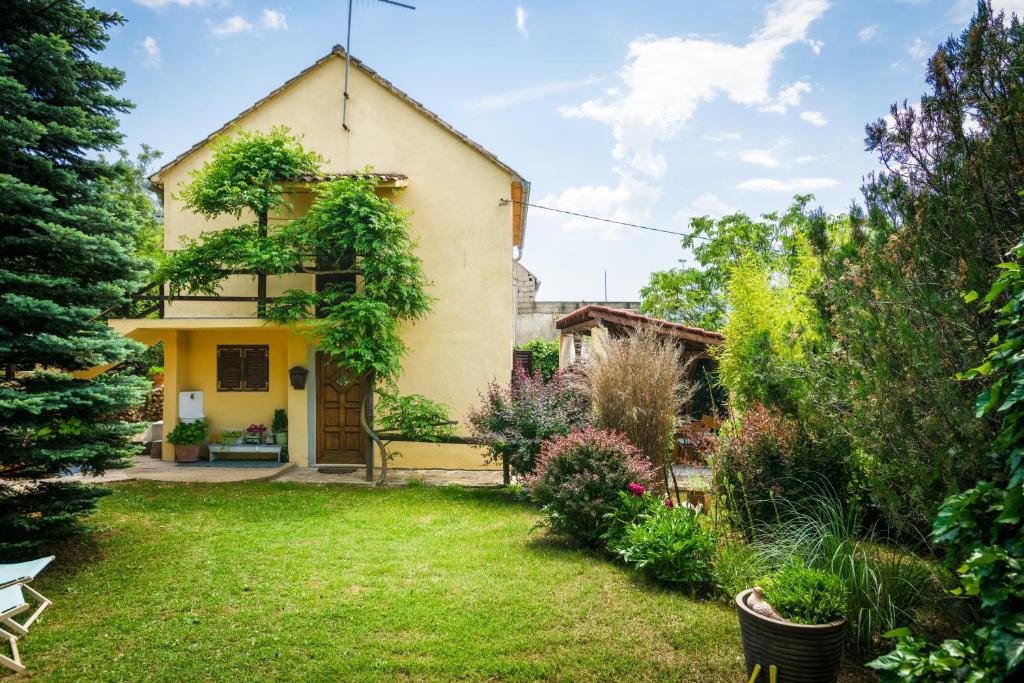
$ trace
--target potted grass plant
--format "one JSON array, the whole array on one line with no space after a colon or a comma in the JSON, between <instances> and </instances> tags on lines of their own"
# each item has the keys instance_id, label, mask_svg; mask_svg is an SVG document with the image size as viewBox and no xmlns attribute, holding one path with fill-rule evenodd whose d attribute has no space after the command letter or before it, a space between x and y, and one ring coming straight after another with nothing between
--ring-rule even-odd
<instances>
[{"instance_id":1,"label":"potted grass plant","mask_svg":"<svg viewBox=\"0 0 1024 683\"><path fill-rule=\"evenodd\" d=\"M184 423L179 423L166 437L169 442L175 445L175 461L180 462L197 462L199 450L206 439L208 434L208 428L204 419L196 422Z\"/></svg>"},{"instance_id":2,"label":"potted grass plant","mask_svg":"<svg viewBox=\"0 0 1024 683\"><path fill-rule=\"evenodd\" d=\"M846 621L844 614L846 603L845 587L839 576L807 567L800 560L792 560L773 575L762 580L758 587L742 591L735 597L748 677L758 666L768 677L774 665L778 682L834 683L837 679L842 654Z\"/></svg>"},{"instance_id":3,"label":"potted grass plant","mask_svg":"<svg viewBox=\"0 0 1024 683\"><path fill-rule=\"evenodd\" d=\"M274 436L276 445L287 445L287 438L288 420L286 411L283 409L276 409L272 418L271 431Z\"/></svg>"}]
</instances>

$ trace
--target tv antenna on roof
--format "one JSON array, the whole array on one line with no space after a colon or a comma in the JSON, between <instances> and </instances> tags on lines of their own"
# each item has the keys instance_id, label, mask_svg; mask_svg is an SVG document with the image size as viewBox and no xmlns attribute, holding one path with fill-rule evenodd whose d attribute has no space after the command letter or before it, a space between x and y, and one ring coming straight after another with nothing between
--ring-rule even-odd
<instances>
[{"instance_id":1,"label":"tv antenna on roof","mask_svg":"<svg viewBox=\"0 0 1024 683\"><path fill-rule=\"evenodd\" d=\"M349 0L348 5L347 30L345 53L346 58L343 97L343 114L342 121L343 129L347 131L349 130L347 123L347 113L349 97L349 75L351 56L351 40L352 18L353 0ZM415 10L415 6L394 0L376 0L379 2L394 6L411 10Z\"/></svg>"}]
</instances>

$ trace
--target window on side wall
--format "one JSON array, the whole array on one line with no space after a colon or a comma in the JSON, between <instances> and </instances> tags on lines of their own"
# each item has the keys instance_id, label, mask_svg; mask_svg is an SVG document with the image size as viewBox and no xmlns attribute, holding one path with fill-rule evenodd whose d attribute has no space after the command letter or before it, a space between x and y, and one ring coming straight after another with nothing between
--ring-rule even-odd
<instances>
[{"instance_id":1,"label":"window on side wall","mask_svg":"<svg viewBox=\"0 0 1024 683\"><path fill-rule=\"evenodd\" d=\"M217 391L269 391L269 345L217 345Z\"/></svg>"}]
</instances>

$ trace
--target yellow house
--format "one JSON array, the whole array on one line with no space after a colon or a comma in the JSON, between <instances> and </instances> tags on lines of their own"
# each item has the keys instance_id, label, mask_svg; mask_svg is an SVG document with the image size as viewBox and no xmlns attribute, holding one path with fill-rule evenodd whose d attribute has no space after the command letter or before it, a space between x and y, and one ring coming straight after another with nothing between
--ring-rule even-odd
<instances>
[{"instance_id":1,"label":"yellow house","mask_svg":"<svg viewBox=\"0 0 1024 683\"><path fill-rule=\"evenodd\" d=\"M352 58L345 127L342 120L345 54L338 45L332 51L156 172L150 179L163 193L165 249L174 249L183 237L233 224L229 221L208 221L188 211L176 196L191 172L210 159L212 135L239 129L264 131L281 124L302 137L303 146L322 155L326 176L357 173L369 166L380 171L381 191L412 213L411 227L436 304L426 318L402 330L408 350L398 388L404 393L419 393L448 404L464 435L466 415L489 380L511 376L514 337L513 249L522 252L529 185L522 176L359 61ZM289 288L316 288L316 275L297 274L273 277L229 276L217 298L165 301L166 288L154 289L152 302L160 317L110 320L110 324L125 335L150 345L163 340L165 352L165 430L179 422L180 394L203 397L201 409L213 435L259 423L269 425L275 409L287 409L289 458L303 468L336 464L366 466L370 478L377 456L357 424L362 387L337 385L337 373L319 356L315 343L297 331L269 324L256 316L259 296L272 298ZM464 444L401 444L401 456L391 466L435 468L483 468L480 450ZM289 187L296 216L310 205L310 186L323 178L298 178ZM289 372L307 370L305 387L293 388ZM162 458L174 459L174 446L164 441Z\"/></svg>"}]
</instances>

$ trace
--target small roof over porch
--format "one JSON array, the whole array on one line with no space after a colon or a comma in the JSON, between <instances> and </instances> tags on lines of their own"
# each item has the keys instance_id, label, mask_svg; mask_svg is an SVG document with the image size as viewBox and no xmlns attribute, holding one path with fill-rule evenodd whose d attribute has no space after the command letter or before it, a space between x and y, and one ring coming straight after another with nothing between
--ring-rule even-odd
<instances>
[{"instance_id":1,"label":"small roof over porch","mask_svg":"<svg viewBox=\"0 0 1024 683\"><path fill-rule=\"evenodd\" d=\"M596 304L588 304L556 320L555 325L562 335L573 334L590 335L592 330L596 328L607 329L612 336L620 336L639 326L650 325L660 333L687 342L687 348L693 348L694 344L703 348L722 344L725 337L721 333L642 315L630 310L618 309Z\"/></svg>"}]
</instances>

